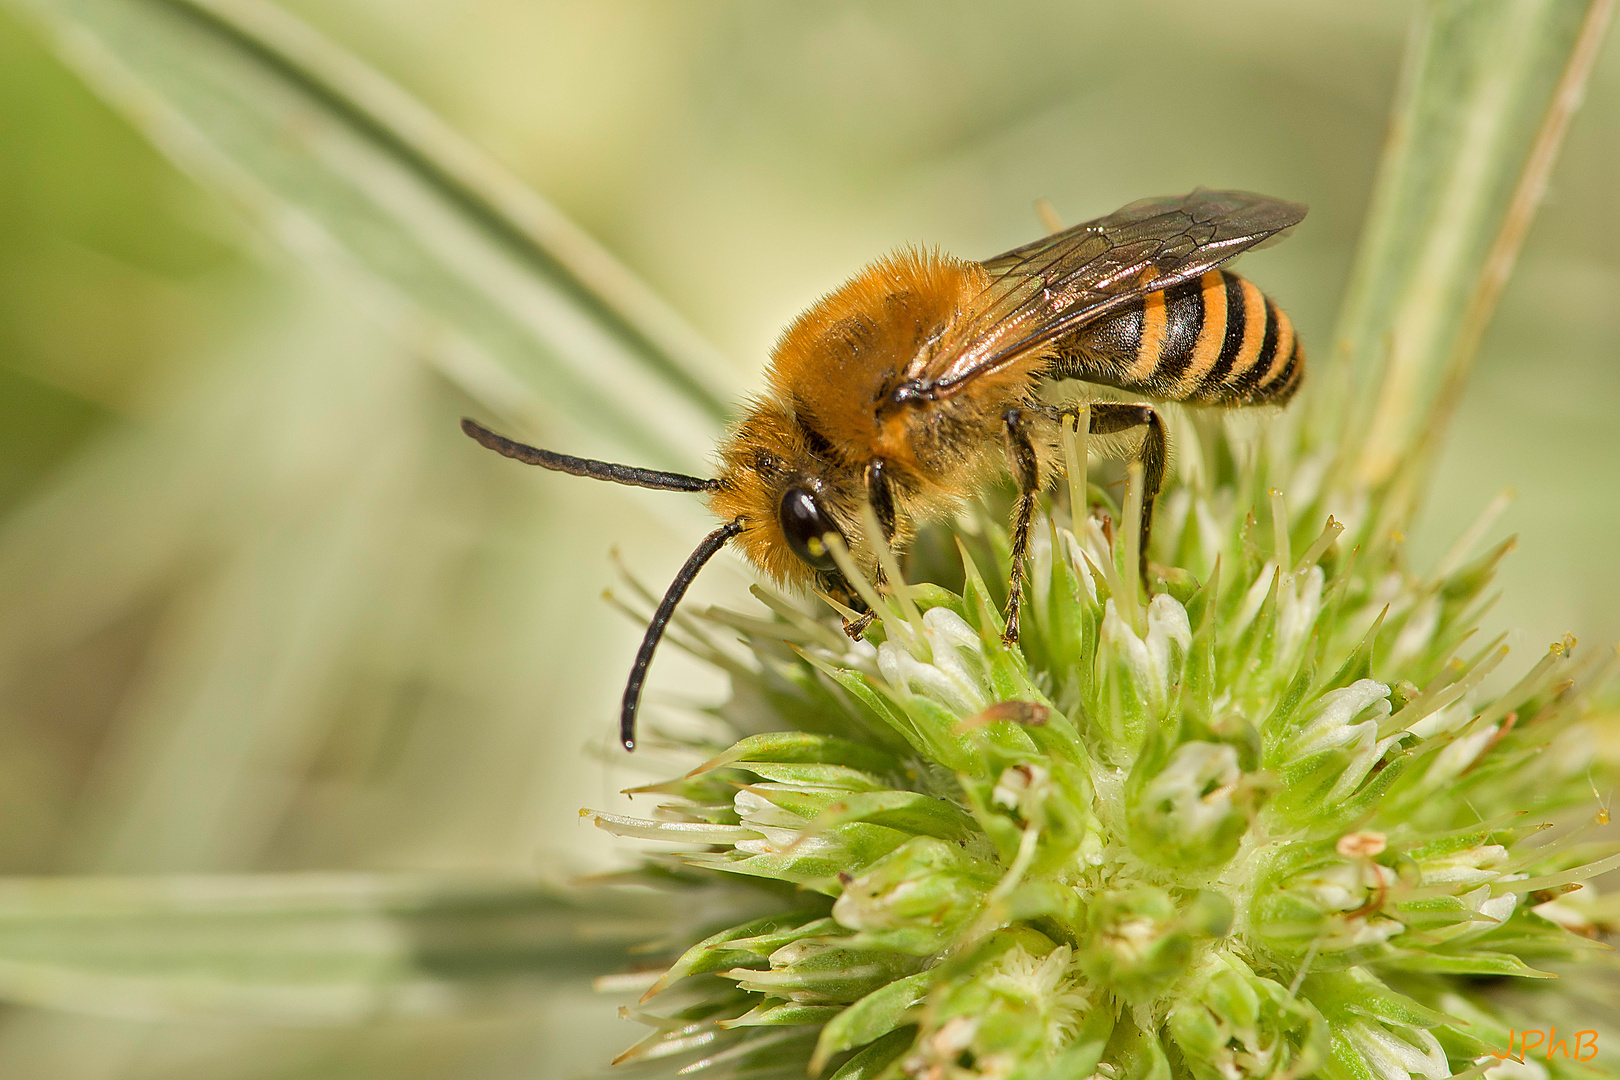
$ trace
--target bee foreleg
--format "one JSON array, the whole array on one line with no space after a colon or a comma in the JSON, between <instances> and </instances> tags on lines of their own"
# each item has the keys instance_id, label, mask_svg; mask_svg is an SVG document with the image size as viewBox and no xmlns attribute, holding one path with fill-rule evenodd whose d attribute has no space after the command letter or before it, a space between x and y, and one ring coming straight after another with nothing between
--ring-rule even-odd
<instances>
[{"instance_id":1,"label":"bee foreleg","mask_svg":"<svg viewBox=\"0 0 1620 1080\"><path fill-rule=\"evenodd\" d=\"M891 548L896 534L896 514L892 488L883 459L873 459L864 470L864 482L867 498L879 526L882 544ZM883 559L879 557L873 569L873 584L881 594L889 590ZM860 628L863 632L874 616L869 612Z\"/></svg>"},{"instance_id":2,"label":"bee foreleg","mask_svg":"<svg viewBox=\"0 0 1620 1080\"><path fill-rule=\"evenodd\" d=\"M896 513L892 488L883 459L873 459L863 472L866 494L882 533L882 543L892 545L896 531ZM852 640L860 640L877 616L874 611L866 611L854 620L844 619L843 630ZM881 594L889 588L881 558L873 568L873 584ZM864 607L857 596L851 595L857 606Z\"/></svg>"},{"instance_id":3,"label":"bee foreleg","mask_svg":"<svg viewBox=\"0 0 1620 1080\"><path fill-rule=\"evenodd\" d=\"M1090 404L1090 433L1101 435L1112 434L1139 426L1147 429L1137 456L1143 466L1144 483L1142 504L1139 572L1144 585L1150 589L1148 575L1148 557L1155 500L1162 486L1167 462L1167 441L1163 423L1158 413L1149 405L1098 401Z\"/></svg>"},{"instance_id":4,"label":"bee foreleg","mask_svg":"<svg viewBox=\"0 0 1620 1080\"><path fill-rule=\"evenodd\" d=\"M864 474L864 480L867 498L879 523L885 543L892 544L896 531L896 512L892 488L884 460L880 458L868 462Z\"/></svg>"},{"instance_id":5,"label":"bee foreleg","mask_svg":"<svg viewBox=\"0 0 1620 1080\"><path fill-rule=\"evenodd\" d=\"M842 624L843 632L854 641L860 641L876 617L875 612L868 611L855 620L844 620Z\"/></svg>"},{"instance_id":6,"label":"bee foreleg","mask_svg":"<svg viewBox=\"0 0 1620 1080\"><path fill-rule=\"evenodd\" d=\"M1014 507L1011 534L1011 564L1003 644L1010 646L1017 642L1024 573L1024 564L1027 553L1033 512L1040 487L1039 462L1020 408L1010 408L1003 413L1005 443L1011 472L1020 492Z\"/></svg>"},{"instance_id":7,"label":"bee foreleg","mask_svg":"<svg viewBox=\"0 0 1620 1080\"><path fill-rule=\"evenodd\" d=\"M845 613L842 623L842 630L853 640L859 641L876 617L856 590L852 588L838 571L819 575L819 583L823 592L835 601Z\"/></svg>"}]
</instances>

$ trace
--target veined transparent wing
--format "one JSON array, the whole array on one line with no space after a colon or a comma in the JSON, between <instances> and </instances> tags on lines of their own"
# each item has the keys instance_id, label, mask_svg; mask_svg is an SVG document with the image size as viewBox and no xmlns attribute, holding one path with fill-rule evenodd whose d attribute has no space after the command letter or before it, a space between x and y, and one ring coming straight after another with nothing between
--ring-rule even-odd
<instances>
[{"instance_id":1,"label":"veined transparent wing","mask_svg":"<svg viewBox=\"0 0 1620 1080\"><path fill-rule=\"evenodd\" d=\"M1148 199L1016 248L981 263L993 278L967 315L932 349L911 362L896 398L936 399L952 395L979 375L996 371L1031 351L1138 297L1190 280L1242 253L1275 240L1305 217L1307 206L1246 192L1198 189L1184 196Z\"/></svg>"}]
</instances>

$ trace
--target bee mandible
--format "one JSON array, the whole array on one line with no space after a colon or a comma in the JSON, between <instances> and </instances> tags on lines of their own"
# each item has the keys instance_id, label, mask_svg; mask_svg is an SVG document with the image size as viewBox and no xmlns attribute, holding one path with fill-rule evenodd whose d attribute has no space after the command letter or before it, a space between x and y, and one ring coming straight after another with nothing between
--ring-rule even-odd
<instances>
[{"instance_id":1,"label":"bee mandible","mask_svg":"<svg viewBox=\"0 0 1620 1080\"><path fill-rule=\"evenodd\" d=\"M1305 217L1306 206L1245 192L1198 189L1184 196L1144 200L980 262L907 248L875 262L799 316L779 338L766 373L768 390L748 406L719 449L719 473L713 480L572 457L511 441L468 419L465 433L505 456L545 468L629 485L702 494L723 524L705 537L677 575L652 617L632 668L621 706L621 742L633 750L637 707L652 655L674 610L702 566L733 539L753 564L781 584L819 589L862 617L844 625L857 638L873 617L832 556L831 537L839 537L859 567L883 587L876 549L861 524L867 505L889 546L904 548L920 523L948 516L999 474L1010 473L1017 488L1010 533L1012 557L1003 640L1017 642L1025 557L1037 495L1063 468L1060 425L1079 411L1043 402L1039 392L1052 381L1079 380L1158 400L1227 407L1287 403L1304 378L1304 353L1290 320L1255 285L1219 267L1240 254L1279 237ZM1145 582L1154 503L1163 481L1168 449L1164 424L1152 404L1097 400L1089 406L1089 432L1104 435L1143 429L1135 454L1143 469L1140 572Z\"/></svg>"}]
</instances>

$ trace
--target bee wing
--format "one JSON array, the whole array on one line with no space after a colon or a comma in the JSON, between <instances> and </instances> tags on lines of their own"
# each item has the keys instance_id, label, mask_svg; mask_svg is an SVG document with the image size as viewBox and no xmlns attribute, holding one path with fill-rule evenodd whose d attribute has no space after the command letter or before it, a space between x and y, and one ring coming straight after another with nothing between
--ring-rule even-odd
<instances>
[{"instance_id":1,"label":"bee wing","mask_svg":"<svg viewBox=\"0 0 1620 1080\"><path fill-rule=\"evenodd\" d=\"M1250 249L1275 240L1305 217L1307 206L1245 192L1198 189L1187 195L1138 201L1104 217L1069 228L982 262L993 280L952 332L908 366L902 387L906 394L935 399L953 394L977 376L1000 369L1020 356L1138 297L1196 277Z\"/></svg>"}]
</instances>

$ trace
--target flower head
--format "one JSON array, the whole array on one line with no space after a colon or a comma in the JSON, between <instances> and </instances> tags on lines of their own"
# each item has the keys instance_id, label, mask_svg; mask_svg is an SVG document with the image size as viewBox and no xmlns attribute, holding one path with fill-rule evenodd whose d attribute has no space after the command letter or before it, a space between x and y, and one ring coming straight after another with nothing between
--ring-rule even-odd
<instances>
[{"instance_id":1,"label":"flower head","mask_svg":"<svg viewBox=\"0 0 1620 1080\"><path fill-rule=\"evenodd\" d=\"M1392 538L1331 520L1310 544L1308 518L1276 517L1275 536L1301 531L1302 558L1258 551L1241 475L1231 489L1176 493L1154 554L1174 565L1145 603L1125 585L1125 537L1110 534L1106 504L1040 521L1019 647L1004 647L995 581L1006 576L1005 538L989 527L961 537L962 589L896 584L867 641L851 643L810 614L768 593L774 624L715 613L713 624L742 627L756 666L734 668L738 694L719 714L749 734L679 779L647 788L671 800L650 820L596 816L607 830L682 844L664 866L752 883L758 917L690 945L653 988L672 1008L627 1060L678 1060L688 1070L738 1076L763 1063L842 1078L1095 1077L1442 1077L1497 1049L1487 1017L1506 1031L1517 1022L1483 980L1544 984L1559 964L1598 962L1586 917L1561 896L1620 859L1589 844L1574 820L1591 815L1590 761L1552 751L1578 743L1587 708L1569 681L1580 669L1566 640L1502 694L1481 691L1506 650L1472 643L1475 613L1500 551L1430 579L1408 570Z\"/></svg>"}]
</instances>

